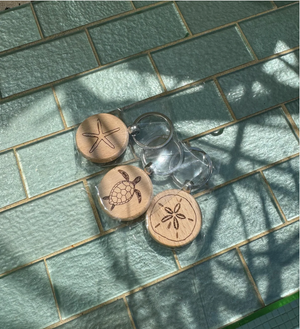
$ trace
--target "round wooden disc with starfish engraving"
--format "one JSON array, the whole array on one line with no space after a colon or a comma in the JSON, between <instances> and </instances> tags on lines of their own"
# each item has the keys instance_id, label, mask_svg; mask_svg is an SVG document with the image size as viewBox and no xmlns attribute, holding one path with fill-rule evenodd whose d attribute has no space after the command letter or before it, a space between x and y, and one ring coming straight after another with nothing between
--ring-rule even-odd
<instances>
[{"instance_id":1,"label":"round wooden disc with starfish engraving","mask_svg":"<svg viewBox=\"0 0 300 329\"><path fill-rule=\"evenodd\" d=\"M124 221L132 220L142 215L148 208L151 202L153 188L151 180L147 174L141 169L137 167L129 165L115 167L104 176L99 185L98 188L100 199L100 205L109 216Z\"/></svg>"},{"instance_id":2,"label":"round wooden disc with starfish engraving","mask_svg":"<svg viewBox=\"0 0 300 329\"><path fill-rule=\"evenodd\" d=\"M129 140L129 136L126 125L117 117L110 114L103 113L101 114L97 114L89 117L80 124L76 133L76 141L78 149L83 156L93 162L100 163L107 163L112 161L119 157L126 149Z\"/></svg>"},{"instance_id":3,"label":"round wooden disc with starfish engraving","mask_svg":"<svg viewBox=\"0 0 300 329\"><path fill-rule=\"evenodd\" d=\"M202 218L201 211L195 199L189 194L181 190L177 190L168 190L160 193L154 197L146 214L147 227L150 234L157 242L169 247L180 247L192 242L201 230Z\"/></svg>"}]
</instances>

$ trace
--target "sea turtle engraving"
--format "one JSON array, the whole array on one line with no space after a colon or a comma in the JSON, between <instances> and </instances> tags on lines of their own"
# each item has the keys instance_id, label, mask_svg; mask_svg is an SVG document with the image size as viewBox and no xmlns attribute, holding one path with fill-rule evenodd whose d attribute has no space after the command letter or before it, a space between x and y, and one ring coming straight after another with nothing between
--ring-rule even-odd
<instances>
[{"instance_id":1,"label":"sea turtle engraving","mask_svg":"<svg viewBox=\"0 0 300 329\"><path fill-rule=\"evenodd\" d=\"M109 200L109 204L111 205L111 210L113 210L116 205L122 205L129 202L132 198L134 194L136 194L138 199L139 204L142 200L141 192L137 189L135 189L135 185L141 181L141 176L137 176L133 181L129 181L129 175L123 170L118 170L119 173L123 176L125 180L119 182L114 185L109 195L102 198L104 200Z\"/></svg>"}]
</instances>

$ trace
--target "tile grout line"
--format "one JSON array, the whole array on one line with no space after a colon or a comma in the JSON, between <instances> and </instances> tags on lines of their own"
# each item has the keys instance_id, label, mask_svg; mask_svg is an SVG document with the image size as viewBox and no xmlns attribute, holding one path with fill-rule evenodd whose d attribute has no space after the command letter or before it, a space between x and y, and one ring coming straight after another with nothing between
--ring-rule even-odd
<instances>
[{"instance_id":1,"label":"tile grout line","mask_svg":"<svg viewBox=\"0 0 300 329\"><path fill-rule=\"evenodd\" d=\"M289 222L288 221L277 199L268 181L263 172L263 170L260 170L259 172L270 194L271 194L271 198L272 198L276 206L279 211L282 218L285 223Z\"/></svg>"},{"instance_id":2,"label":"tile grout line","mask_svg":"<svg viewBox=\"0 0 300 329\"><path fill-rule=\"evenodd\" d=\"M255 291L255 293L262 307L264 307L266 306L261 295L253 277L247 264L245 260L239 247L236 247L235 249L237 253L245 271L248 278Z\"/></svg>"},{"instance_id":3,"label":"tile grout line","mask_svg":"<svg viewBox=\"0 0 300 329\"><path fill-rule=\"evenodd\" d=\"M180 263L175 249L172 249L172 251L176 264L179 270L180 269L182 268Z\"/></svg>"},{"instance_id":4,"label":"tile grout line","mask_svg":"<svg viewBox=\"0 0 300 329\"><path fill-rule=\"evenodd\" d=\"M61 118L62 122L63 122L64 130L68 129L68 127L66 123L66 121L63 114L60 103L57 96L56 92L53 85L52 87L51 85L51 87L55 101Z\"/></svg>"},{"instance_id":5,"label":"tile grout line","mask_svg":"<svg viewBox=\"0 0 300 329\"><path fill-rule=\"evenodd\" d=\"M97 62L99 67L103 66L102 65L97 52L94 44L91 37L89 32L87 28L84 28L84 30L88 39L89 42L92 50Z\"/></svg>"},{"instance_id":6,"label":"tile grout line","mask_svg":"<svg viewBox=\"0 0 300 329\"><path fill-rule=\"evenodd\" d=\"M217 87L218 90L228 110L234 121L235 123L237 120L237 119L227 99L224 93L224 92L221 87L218 80L215 78L213 78L213 81Z\"/></svg>"},{"instance_id":7,"label":"tile grout line","mask_svg":"<svg viewBox=\"0 0 300 329\"><path fill-rule=\"evenodd\" d=\"M162 87L165 93L166 91L167 93L167 89L160 74L156 65L154 61L150 52L147 52L148 57L157 76Z\"/></svg>"},{"instance_id":8,"label":"tile grout line","mask_svg":"<svg viewBox=\"0 0 300 329\"><path fill-rule=\"evenodd\" d=\"M281 106L288 120L296 134L299 140L299 129L296 124L291 115L286 107L285 103L281 104Z\"/></svg>"},{"instance_id":9,"label":"tile grout line","mask_svg":"<svg viewBox=\"0 0 300 329\"><path fill-rule=\"evenodd\" d=\"M277 9L278 8L274 1L272 0L270 0L271 4L273 5L274 9Z\"/></svg>"},{"instance_id":10,"label":"tile grout line","mask_svg":"<svg viewBox=\"0 0 300 329\"><path fill-rule=\"evenodd\" d=\"M106 231L103 228L100 217L97 210L93 197L92 197L90 189L86 179L83 179L83 184L87 193L91 207L93 211L95 219L97 223L100 233L101 234L102 234Z\"/></svg>"},{"instance_id":11,"label":"tile grout line","mask_svg":"<svg viewBox=\"0 0 300 329\"><path fill-rule=\"evenodd\" d=\"M137 9L134 4L133 1L129 0L131 1L129 1L134 11L135 10Z\"/></svg>"},{"instance_id":12,"label":"tile grout line","mask_svg":"<svg viewBox=\"0 0 300 329\"><path fill-rule=\"evenodd\" d=\"M240 23L236 23L236 27L237 31L241 38L244 42L246 44L246 48L248 48L248 50L251 54L254 60L257 61L259 60L250 43L246 37L242 29L239 24Z\"/></svg>"},{"instance_id":13,"label":"tile grout line","mask_svg":"<svg viewBox=\"0 0 300 329\"><path fill-rule=\"evenodd\" d=\"M29 2L30 6L34 19L38 29L39 33L41 37L41 40L44 40L45 38L42 31L40 24L35 11L32 1ZM40 43L40 40L39 41Z\"/></svg>"},{"instance_id":14,"label":"tile grout line","mask_svg":"<svg viewBox=\"0 0 300 329\"><path fill-rule=\"evenodd\" d=\"M47 259L43 259L47 274L51 288L54 300L55 300L55 303L59 317L60 322L62 319L61 314L58 303L54 288L51 278L48 266L46 260Z\"/></svg>"},{"instance_id":15,"label":"tile grout line","mask_svg":"<svg viewBox=\"0 0 300 329\"><path fill-rule=\"evenodd\" d=\"M175 2L177 1L173 1L171 2L175 5L174 6L179 14L182 21L187 31L190 36L193 36L193 34L190 29L182 13L181 14L181 10L179 8L177 3Z\"/></svg>"},{"instance_id":16,"label":"tile grout line","mask_svg":"<svg viewBox=\"0 0 300 329\"><path fill-rule=\"evenodd\" d=\"M128 315L133 329L136 329L136 326L131 312L128 302L125 295L124 297L123 295L123 301L127 310Z\"/></svg>"},{"instance_id":17,"label":"tile grout line","mask_svg":"<svg viewBox=\"0 0 300 329\"><path fill-rule=\"evenodd\" d=\"M19 173L22 183L26 198L27 199L23 199L23 200L27 200L29 199L29 195L28 193L26 184L21 165L17 152L15 148L13 148L13 151L16 161Z\"/></svg>"}]
</instances>

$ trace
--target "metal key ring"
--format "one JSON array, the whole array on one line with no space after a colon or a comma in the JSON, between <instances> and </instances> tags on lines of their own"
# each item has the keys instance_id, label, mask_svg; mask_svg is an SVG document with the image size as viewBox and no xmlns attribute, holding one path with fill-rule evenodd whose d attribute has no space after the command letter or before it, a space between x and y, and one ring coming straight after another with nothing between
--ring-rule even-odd
<instances>
[{"instance_id":1,"label":"metal key ring","mask_svg":"<svg viewBox=\"0 0 300 329\"><path fill-rule=\"evenodd\" d=\"M133 125L128 128L128 130L137 145L144 149L158 149L163 147L169 143L172 138L174 132L174 128L173 124L170 119L166 116L158 112L150 112L144 114L140 116L134 121ZM159 145L154 146L150 146L142 143L136 139L135 135L137 135L139 131L139 125L140 121L149 116L159 117L165 120L169 127L170 132L165 141L165 142Z\"/></svg>"}]
</instances>

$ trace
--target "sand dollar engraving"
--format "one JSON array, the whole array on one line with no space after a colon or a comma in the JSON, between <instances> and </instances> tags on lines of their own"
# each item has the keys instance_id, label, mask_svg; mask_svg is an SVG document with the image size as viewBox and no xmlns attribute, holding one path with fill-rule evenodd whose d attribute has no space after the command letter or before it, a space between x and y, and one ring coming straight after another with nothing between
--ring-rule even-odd
<instances>
[{"instance_id":1,"label":"sand dollar engraving","mask_svg":"<svg viewBox=\"0 0 300 329\"><path fill-rule=\"evenodd\" d=\"M108 172L103 178L98 187L100 198L100 204L106 213L111 217L125 221L134 219L146 212L150 204L153 190L152 183L148 175L141 169L134 166L125 165L116 167Z\"/></svg>"},{"instance_id":2,"label":"sand dollar engraving","mask_svg":"<svg viewBox=\"0 0 300 329\"><path fill-rule=\"evenodd\" d=\"M89 117L80 124L76 133L76 141L77 147L81 154L92 162L101 163L106 163L114 160L124 153L128 144L129 136L126 125L117 117L111 114L101 113Z\"/></svg>"},{"instance_id":3,"label":"sand dollar engraving","mask_svg":"<svg viewBox=\"0 0 300 329\"><path fill-rule=\"evenodd\" d=\"M148 230L151 236L158 242L170 247L179 247L190 243L198 234L201 228L202 218L201 211L195 199L189 194L180 190L168 190L158 194L158 195L154 197L148 210L146 216Z\"/></svg>"}]
</instances>

